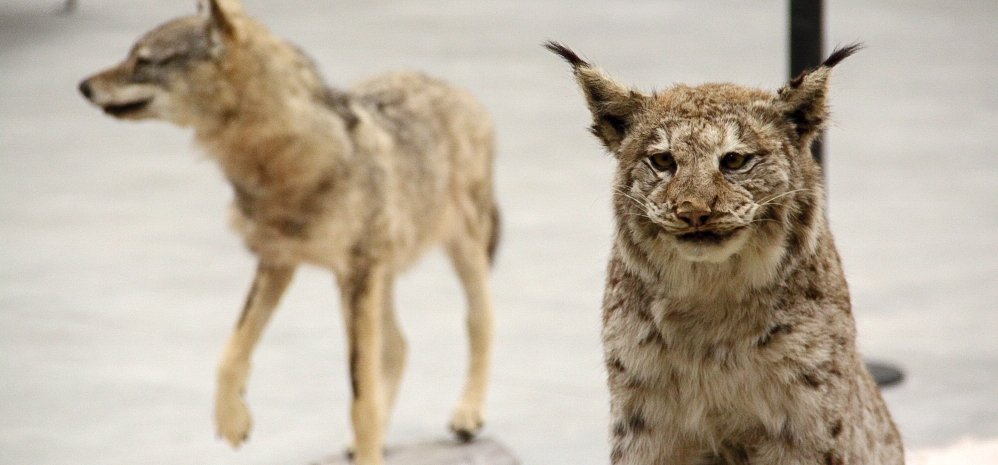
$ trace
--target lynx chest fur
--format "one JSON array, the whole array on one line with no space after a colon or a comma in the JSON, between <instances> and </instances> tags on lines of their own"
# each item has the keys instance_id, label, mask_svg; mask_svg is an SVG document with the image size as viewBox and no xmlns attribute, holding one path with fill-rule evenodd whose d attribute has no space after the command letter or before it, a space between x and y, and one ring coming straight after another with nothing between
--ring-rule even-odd
<instances>
[{"instance_id":1,"label":"lynx chest fur","mask_svg":"<svg viewBox=\"0 0 998 465\"><path fill-rule=\"evenodd\" d=\"M549 42L548 47L570 62L593 115L592 131L617 159L613 203L617 227L603 302L603 342L611 401L611 463L634 465L757 464L873 465L903 463L900 437L872 379L858 356L848 290L822 208L824 202L820 171L808 148L827 116L825 99L830 68L857 50L855 46L836 51L821 66L794 79L776 93L728 84L680 85L649 95L622 86L563 46Z\"/></svg>"}]
</instances>

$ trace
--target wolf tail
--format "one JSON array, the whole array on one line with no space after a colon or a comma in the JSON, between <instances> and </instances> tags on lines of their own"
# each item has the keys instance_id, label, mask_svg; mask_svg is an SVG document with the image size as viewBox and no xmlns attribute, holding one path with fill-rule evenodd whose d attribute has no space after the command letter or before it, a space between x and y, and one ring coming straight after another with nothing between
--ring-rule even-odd
<instances>
[{"instance_id":1,"label":"wolf tail","mask_svg":"<svg viewBox=\"0 0 998 465\"><path fill-rule=\"evenodd\" d=\"M489 240L487 246L487 252L490 265L495 265L496 255L500 239L501 227L501 221L500 212L497 204L493 201L491 209L491 220Z\"/></svg>"}]
</instances>

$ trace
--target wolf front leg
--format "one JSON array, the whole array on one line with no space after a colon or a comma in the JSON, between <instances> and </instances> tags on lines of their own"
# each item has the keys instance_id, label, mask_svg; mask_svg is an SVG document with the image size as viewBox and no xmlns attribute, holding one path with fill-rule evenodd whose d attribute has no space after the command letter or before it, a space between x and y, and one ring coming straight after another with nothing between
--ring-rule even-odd
<instances>
[{"instance_id":1,"label":"wolf front leg","mask_svg":"<svg viewBox=\"0 0 998 465\"><path fill-rule=\"evenodd\" d=\"M243 399L250 365L250 359L253 349L275 308L293 276L295 267L273 265L260 262L244 307L233 333L229 339L220 361L218 371L218 382L215 403L215 419L218 434L236 448L247 439L251 426L251 418Z\"/></svg>"},{"instance_id":2,"label":"wolf front leg","mask_svg":"<svg viewBox=\"0 0 998 465\"><path fill-rule=\"evenodd\" d=\"M354 448L354 460L357 465L381 465L384 433L386 391L382 381L383 345L383 320L385 289L389 282L385 269L378 265L358 265L351 270L348 276L340 280L343 307L348 344L350 381L352 394L351 417L355 437Z\"/></svg>"}]
</instances>

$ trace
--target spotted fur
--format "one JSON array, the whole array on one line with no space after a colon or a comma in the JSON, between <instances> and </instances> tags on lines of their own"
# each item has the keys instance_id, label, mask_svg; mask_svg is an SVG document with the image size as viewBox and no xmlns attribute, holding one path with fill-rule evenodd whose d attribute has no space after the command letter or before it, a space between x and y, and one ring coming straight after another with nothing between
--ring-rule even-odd
<instances>
[{"instance_id":1,"label":"spotted fur","mask_svg":"<svg viewBox=\"0 0 998 465\"><path fill-rule=\"evenodd\" d=\"M857 353L848 289L823 209L824 197L819 169L808 148L827 118L826 97L830 69L858 48L838 49L824 64L798 77L775 93L731 84L678 85L649 95L621 85L561 44L549 43L547 47L570 63L593 116L592 130L617 161L613 198L617 230L609 264L603 304L603 340L611 399L611 463L615 465L659 465L730 464L888 465L904 463L900 436L874 383Z\"/></svg>"}]
</instances>

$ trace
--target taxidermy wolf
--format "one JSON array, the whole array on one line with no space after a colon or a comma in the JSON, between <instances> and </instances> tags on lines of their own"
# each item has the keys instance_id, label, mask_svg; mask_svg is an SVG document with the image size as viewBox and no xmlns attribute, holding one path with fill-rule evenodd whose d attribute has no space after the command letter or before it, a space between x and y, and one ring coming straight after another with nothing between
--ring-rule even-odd
<instances>
[{"instance_id":1,"label":"taxidermy wolf","mask_svg":"<svg viewBox=\"0 0 998 465\"><path fill-rule=\"evenodd\" d=\"M450 420L450 427L461 439L470 439L481 429L494 323L489 286L490 264L497 245L499 222L492 181L494 142L492 122L481 106L466 92L424 75L410 72L386 74L363 81L348 91L326 87L311 60L294 46L272 35L263 25L247 16L235 0L213 0L202 3L200 13L163 23L139 39L123 62L84 80L79 87L84 96L113 117L130 120L159 119L193 129L196 140L218 164L234 190L232 223L258 261L255 278L219 365L214 417L219 435L236 447L246 439L252 423L243 398L254 346L299 264L314 264L332 271L339 286L347 332L356 462L364 465L381 464L385 429L403 371L407 349L392 309L393 278L432 246L443 245L463 285L468 303L467 327L470 340L470 367L464 390Z\"/></svg>"}]
</instances>

